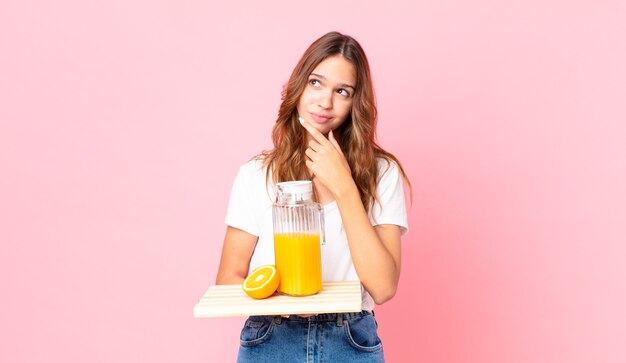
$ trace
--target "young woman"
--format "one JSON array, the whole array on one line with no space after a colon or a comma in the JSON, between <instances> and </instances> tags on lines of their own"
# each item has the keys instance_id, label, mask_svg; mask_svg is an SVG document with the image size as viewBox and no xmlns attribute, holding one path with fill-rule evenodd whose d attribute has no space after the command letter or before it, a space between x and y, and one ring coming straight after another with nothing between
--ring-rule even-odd
<instances>
[{"instance_id":1,"label":"young woman","mask_svg":"<svg viewBox=\"0 0 626 363\"><path fill-rule=\"evenodd\" d=\"M274 148L257 156L240 168L232 189L226 217L227 227L216 284L240 284L252 269L265 264L274 264L272 221L273 186L278 182L294 180L312 180L316 201L323 205L326 224L326 242L322 247L323 281L360 280L362 284L362 311L358 313L321 314L310 316L256 316L248 318L241 333L238 362L303 362L307 361L384 362L382 343L377 334L377 324L373 314L374 304L382 304L394 296L400 275L401 248L400 239L407 230L407 222L403 181L409 182L398 160L375 142L377 113L369 65L363 49L353 37L331 31L310 45L296 66L283 90L283 96L277 120L272 132Z\"/></svg>"}]
</instances>

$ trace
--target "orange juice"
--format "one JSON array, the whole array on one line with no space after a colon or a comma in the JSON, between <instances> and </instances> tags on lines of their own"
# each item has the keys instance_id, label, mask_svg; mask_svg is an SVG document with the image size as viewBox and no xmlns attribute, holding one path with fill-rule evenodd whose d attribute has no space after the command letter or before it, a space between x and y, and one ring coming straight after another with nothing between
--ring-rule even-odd
<instances>
[{"instance_id":1,"label":"orange juice","mask_svg":"<svg viewBox=\"0 0 626 363\"><path fill-rule=\"evenodd\" d=\"M274 234L275 258L275 266L280 275L280 284L278 290L283 293L295 296L300 296L311 295L319 292L322 286L320 236L316 234L292 233L286 234Z\"/></svg>"}]
</instances>

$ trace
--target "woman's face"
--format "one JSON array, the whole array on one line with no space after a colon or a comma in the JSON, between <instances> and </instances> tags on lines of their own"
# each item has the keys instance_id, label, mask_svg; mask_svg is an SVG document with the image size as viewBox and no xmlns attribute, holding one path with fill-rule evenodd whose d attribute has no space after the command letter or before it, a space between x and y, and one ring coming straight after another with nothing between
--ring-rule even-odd
<instances>
[{"instance_id":1,"label":"woman's face","mask_svg":"<svg viewBox=\"0 0 626 363\"><path fill-rule=\"evenodd\" d=\"M310 122L324 135L340 126L346 119L350 113L352 106L356 83L356 74L354 66L341 55L328 57L320 63L309 76L307 84L298 102L297 109L299 116Z\"/></svg>"}]
</instances>

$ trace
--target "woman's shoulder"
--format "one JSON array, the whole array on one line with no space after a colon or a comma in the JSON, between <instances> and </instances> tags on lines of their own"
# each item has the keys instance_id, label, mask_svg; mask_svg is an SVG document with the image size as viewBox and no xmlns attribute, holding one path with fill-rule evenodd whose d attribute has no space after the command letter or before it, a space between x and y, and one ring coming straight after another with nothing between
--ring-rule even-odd
<instances>
[{"instance_id":1,"label":"woman's shoulder","mask_svg":"<svg viewBox=\"0 0 626 363\"><path fill-rule=\"evenodd\" d=\"M399 168L397 163L392 159L382 156L378 156L377 159L377 165L379 173L379 175L382 175L390 173L394 174L395 173L399 173Z\"/></svg>"},{"instance_id":2,"label":"woman's shoulder","mask_svg":"<svg viewBox=\"0 0 626 363\"><path fill-rule=\"evenodd\" d=\"M265 164L262 156L257 156L249 160L239 167L239 173L243 173L249 176L257 175L257 174L265 176L267 168Z\"/></svg>"},{"instance_id":3,"label":"woman's shoulder","mask_svg":"<svg viewBox=\"0 0 626 363\"><path fill-rule=\"evenodd\" d=\"M273 200L273 196L269 194L267 183L268 183L267 165L264 162L263 157L254 157L240 166L237 176L235 180L235 185L238 190L245 190L249 198L250 197L256 198L255 196L263 197L265 202L268 195L270 197L269 201ZM271 181L271 175L269 177Z\"/></svg>"}]
</instances>

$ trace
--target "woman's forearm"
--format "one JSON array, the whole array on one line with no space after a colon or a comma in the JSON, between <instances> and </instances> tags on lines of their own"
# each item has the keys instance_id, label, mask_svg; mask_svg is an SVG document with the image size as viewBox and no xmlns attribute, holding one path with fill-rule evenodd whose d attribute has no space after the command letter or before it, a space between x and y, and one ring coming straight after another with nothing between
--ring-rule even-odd
<instances>
[{"instance_id":1,"label":"woman's forearm","mask_svg":"<svg viewBox=\"0 0 626 363\"><path fill-rule=\"evenodd\" d=\"M377 304L381 304L392 298L395 294L397 287L400 271L400 238L399 227L390 225L391 229L381 234L372 226L354 183L352 187L348 187L344 192L338 193L335 197L340 211L355 269L362 283Z\"/></svg>"}]
</instances>

